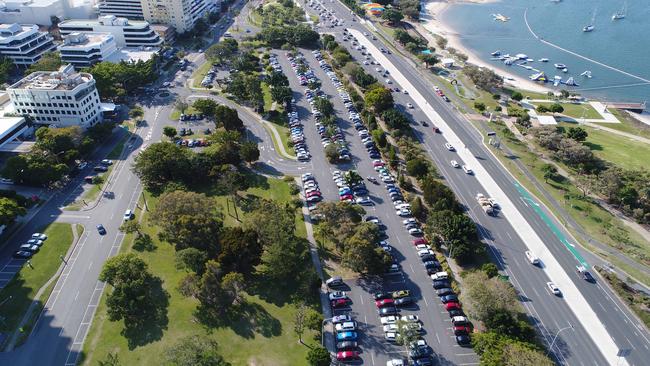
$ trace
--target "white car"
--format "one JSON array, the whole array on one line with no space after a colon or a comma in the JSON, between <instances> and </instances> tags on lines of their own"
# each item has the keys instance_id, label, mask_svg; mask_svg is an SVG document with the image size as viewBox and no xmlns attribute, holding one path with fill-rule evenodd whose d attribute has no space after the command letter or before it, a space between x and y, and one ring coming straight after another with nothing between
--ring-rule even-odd
<instances>
[{"instance_id":1,"label":"white car","mask_svg":"<svg viewBox=\"0 0 650 366\"><path fill-rule=\"evenodd\" d=\"M329 299L330 301L339 299L343 299L347 298L347 294L345 292L341 291L336 291L329 293Z\"/></svg>"},{"instance_id":2,"label":"white car","mask_svg":"<svg viewBox=\"0 0 650 366\"><path fill-rule=\"evenodd\" d=\"M451 163L451 166L455 168L459 168L460 167L459 163L455 160L451 160L450 165Z\"/></svg>"},{"instance_id":3,"label":"white car","mask_svg":"<svg viewBox=\"0 0 650 366\"><path fill-rule=\"evenodd\" d=\"M399 334L400 333L394 332L386 332L385 335L385 339L390 342L395 342Z\"/></svg>"},{"instance_id":4,"label":"white car","mask_svg":"<svg viewBox=\"0 0 650 366\"><path fill-rule=\"evenodd\" d=\"M448 273L444 271L440 272L438 272L433 274L430 276L432 280L444 280L448 279Z\"/></svg>"},{"instance_id":5,"label":"white car","mask_svg":"<svg viewBox=\"0 0 650 366\"><path fill-rule=\"evenodd\" d=\"M409 94L407 90L405 89L402 90L403 94L409 95L407 94Z\"/></svg>"},{"instance_id":6,"label":"white car","mask_svg":"<svg viewBox=\"0 0 650 366\"><path fill-rule=\"evenodd\" d=\"M355 201L357 204L366 206L370 206L374 205L374 202L369 199L371 198L367 197L357 197Z\"/></svg>"},{"instance_id":7,"label":"white car","mask_svg":"<svg viewBox=\"0 0 650 366\"><path fill-rule=\"evenodd\" d=\"M419 322L419 319L417 315L404 315L406 316L402 316L401 319L402 321L411 323L418 322Z\"/></svg>"},{"instance_id":8,"label":"white car","mask_svg":"<svg viewBox=\"0 0 650 366\"><path fill-rule=\"evenodd\" d=\"M407 103L407 107L410 109L413 109L414 107L411 103Z\"/></svg>"},{"instance_id":9,"label":"white car","mask_svg":"<svg viewBox=\"0 0 650 366\"><path fill-rule=\"evenodd\" d=\"M365 65L369 65L369 62L367 61L363 61L364 66Z\"/></svg>"},{"instance_id":10,"label":"white car","mask_svg":"<svg viewBox=\"0 0 650 366\"><path fill-rule=\"evenodd\" d=\"M397 324L387 324L383 326L384 333L385 332L395 332L399 329L398 328Z\"/></svg>"},{"instance_id":11,"label":"white car","mask_svg":"<svg viewBox=\"0 0 650 366\"><path fill-rule=\"evenodd\" d=\"M466 165L462 165L462 168L465 173L469 175L472 175L473 173L472 169L470 168Z\"/></svg>"},{"instance_id":12,"label":"white car","mask_svg":"<svg viewBox=\"0 0 650 366\"><path fill-rule=\"evenodd\" d=\"M408 218L410 219L406 219L401 222L405 225L413 224L417 223L416 219L412 218Z\"/></svg>"},{"instance_id":13,"label":"white car","mask_svg":"<svg viewBox=\"0 0 650 366\"><path fill-rule=\"evenodd\" d=\"M396 316L391 315L391 316L380 317L380 321L382 325L394 324L397 322L398 318Z\"/></svg>"},{"instance_id":14,"label":"white car","mask_svg":"<svg viewBox=\"0 0 650 366\"><path fill-rule=\"evenodd\" d=\"M557 296L561 296L562 294L559 288L552 282L547 282L547 285L549 289L553 294Z\"/></svg>"},{"instance_id":15,"label":"white car","mask_svg":"<svg viewBox=\"0 0 650 366\"><path fill-rule=\"evenodd\" d=\"M124 214L123 216L123 220L126 221L131 220L134 216L134 215L132 211L133 210L127 209Z\"/></svg>"},{"instance_id":16,"label":"white car","mask_svg":"<svg viewBox=\"0 0 650 366\"><path fill-rule=\"evenodd\" d=\"M42 233L33 233L31 237L33 239L35 239L45 241L47 239L47 235Z\"/></svg>"},{"instance_id":17,"label":"white car","mask_svg":"<svg viewBox=\"0 0 650 366\"><path fill-rule=\"evenodd\" d=\"M419 250L418 253L419 257L423 257L427 255L435 255L435 253L430 249L422 249L424 250Z\"/></svg>"},{"instance_id":18,"label":"white car","mask_svg":"<svg viewBox=\"0 0 650 366\"><path fill-rule=\"evenodd\" d=\"M386 366L406 366L406 364L404 360L400 359L393 359L388 361L387 360Z\"/></svg>"},{"instance_id":19,"label":"white car","mask_svg":"<svg viewBox=\"0 0 650 366\"><path fill-rule=\"evenodd\" d=\"M380 68L375 68L375 71L381 73L382 73L382 69Z\"/></svg>"},{"instance_id":20,"label":"white car","mask_svg":"<svg viewBox=\"0 0 650 366\"><path fill-rule=\"evenodd\" d=\"M332 321L334 324L348 322L352 321L352 317L350 315L345 314L341 315L333 316Z\"/></svg>"},{"instance_id":21,"label":"white car","mask_svg":"<svg viewBox=\"0 0 650 366\"><path fill-rule=\"evenodd\" d=\"M525 254L529 262L534 265L538 265L539 263L539 259L534 255L532 251L526 251Z\"/></svg>"},{"instance_id":22,"label":"white car","mask_svg":"<svg viewBox=\"0 0 650 366\"><path fill-rule=\"evenodd\" d=\"M338 332L352 331L356 330L356 322L352 321L349 322L339 323L335 325L335 329L337 333Z\"/></svg>"},{"instance_id":23,"label":"white car","mask_svg":"<svg viewBox=\"0 0 650 366\"><path fill-rule=\"evenodd\" d=\"M385 82L388 84L392 84L392 81L389 79L385 79Z\"/></svg>"},{"instance_id":24,"label":"white car","mask_svg":"<svg viewBox=\"0 0 650 366\"><path fill-rule=\"evenodd\" d=\"M454 151L456 149L449 143L445 143L445 145L444 145L446 149L450 151Z\"/></svg>"},{"instance_id":25,"label":"white car","mask_svg":"<svg viewBox=\"0 0 650 366\"><path fill-rule=\"evenodd\" d=\"M416 246L416 250L420 251L421 250L427 250L431 248L426 244L419 244L417 245Z\"/></svg>"}]
</instances>

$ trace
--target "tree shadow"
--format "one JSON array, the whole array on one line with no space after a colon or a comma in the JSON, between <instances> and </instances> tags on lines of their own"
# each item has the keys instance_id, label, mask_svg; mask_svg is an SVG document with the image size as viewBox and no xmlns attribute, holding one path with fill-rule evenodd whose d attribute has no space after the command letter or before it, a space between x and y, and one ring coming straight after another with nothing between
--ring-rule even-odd
<instances>
[{"instance_id":1,"label":"tree shadow","mask_svg":"<svg viewBox=\"0 0 650 366\"><path fill-rule=\"evenodd\" d=\"M150 252L155 250L157 247L154 242L150 235L146 233L142 233L144 234L137 235L135 239L134 238L134 243L132 247L135 251L141 252L146 251Z\"/></svg>"},{"instance_id":2,"label":"tree shadow","mask_svg":"<svg viewBox=\"0 0 650 366\"><path fill-rule=\"evenodd\" d=\"M168 319L167 312L169 304L169 294L162 286L162 279L155 277L150 280L149 287L149 295L146 301L149 305L142 309L142 312L138 318L138 321L125 321L125 326L120 333L127 339L129 351L139 346L143 346L161 339L168 325Z\"/></svg>"},{"instance_id":3,"label":"tree shadow","mask_svg":"<svg viewBox=\"0 0 650 366\"><path fill-rule=\"evenodd\" d=\"M590 148L590 150L595 151L601 151L603 150L603 146L599 144L594 143L585 141L586 142L583 142L584 145Z\"/></svg>"},{"instance_id":4,"label":"tree shadow","mask_svg":"<svg viewBox=\"0 0 650 366\"><path fill-rule=\"evenodd\" d=\"M249 339L254 338L256 333L261 335L266 338L278 336L282 333L282 325L280 321L269 313L259 304L245 301L239 304L231 306L224 314L205 307L199 304L195 312L195 318L209 330L214 328L227 327L231 328L236 334L244 338Z\"/></svg>"}]
</instances>

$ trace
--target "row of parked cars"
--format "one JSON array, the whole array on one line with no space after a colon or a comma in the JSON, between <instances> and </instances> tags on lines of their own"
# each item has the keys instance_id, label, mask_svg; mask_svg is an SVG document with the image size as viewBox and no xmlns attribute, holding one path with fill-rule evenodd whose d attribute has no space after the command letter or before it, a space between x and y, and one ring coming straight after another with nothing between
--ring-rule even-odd
<instances>
[{"instance_id":1,"label":"row of parked cars","mask_svg":"<svg viewBox=\"0 0 650 366\"><path fill-rule=\"evenodd\" d=\"M196 113L198 114L181 114L179 118L179 121L199 121L204 119L204 115L200 113Z\"/></svg>"},{"instance_id":2,"label":"row of parked cars","mask_svg":"<svg viewBox=\"0 0 650 366\"><path fill-rule=\"evenodd\" d=\"M326 284L330 290L328 293L328 298L334 316L331 319L334 329L335 334L336 360L342 362L349 362L359 360L360 356L358 324L349 314L340 312L348 309L352 301L347 292L339 290L345 285L341 277L336 276L327 280Z\"/></svg>"},{"instance_id":3,"label":"row of parked cars","mask_svg":"<svg viewBox=\"0 0 650 366\"><path fill-rule=\"evenodd\" d=\"M215 66L212 66L212 67L207 73L203 79L202 78L201 84L203 87L207 87L211 86L217 74L217 70Z\"/></svg>"},{"instance_id":4,"label":"row of parked cars","mask_svg":"<svg viewBox=\"0 0 650 366\"><path fill-rule=\"evenodd\" d=\"M349 177L356 175L353 171L343 172L336 170L332 172L333 179L338 188L339 198L341 200L366 206L370 206L374 205L373 201L367 196L369 192L366 187L365 183L362 181L350 181Z\"/></svg>"},{"instance_id":5,"label":"row of parked cars","mask_svg":"<svg viewBox=\"0 0 650 366\"><path fill-rule=\"evenodd\" d=\"M301 177L302 182L303 186L303 193L305 197L306 202L313 204L320 202L323 198L318 184L315 178L312 173L304 173Z\"/></svg>"},{"instance_id":6,"label":"row of parked cars","mask_svg":"<svg viewBox=\"0 0 650 366\"><path fill-rule=\"evenodd\" d=\"M292 98L290 105L291 110L287 114L289 120L290 136L297 159L301 161L307 161L311 159L311 155L309 152L306 142L302 123L300 121L296 106L296 101ZM314 76L304 72L304 63L302 59L288 56L288 60L298 79L301 85L306 85L306 83L314 81ZM278 65L276 56L271 59L272 65Z\"/></svg>"},{"instance_id":7,"label":"row of parked cars","mask_svg":"<svg viewBox=\"0 0 650 366\"><path fill-rule=\"evenodd\" d=\"M33 233L30 239L26 243L22 244L16 252L14 252L13 257L19 259L27 259L31 258L34 254L38 252L44 243L47 239L47 235L42 233Z\"/></svg>"}]
</instances>

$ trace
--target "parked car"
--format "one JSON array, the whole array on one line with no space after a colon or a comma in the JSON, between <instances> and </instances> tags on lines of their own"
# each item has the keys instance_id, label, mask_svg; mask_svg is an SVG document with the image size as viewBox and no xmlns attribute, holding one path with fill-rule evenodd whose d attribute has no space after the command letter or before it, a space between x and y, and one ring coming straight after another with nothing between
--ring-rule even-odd
<instances>
[{"instance_id":1,"label":"parked car","mask_svg":"<svg viewBox=\"0 0 650 366\"><path fill-rule=\"evenodd\" d=\"M102 224L98 224L96 227L98 232L100 235L104 235L106 234L106 230L103 226Z\"/></svg>"},{"instance_id":2,"label":"parked car","mask_svg":"<svg viewBox=\"0 0 650 366\"><path fill-rule=\"evenodd\" d=\"M20 250L13 253L13 257L19 259L28 259L32 257L33 253L29 251L24 251Z\"/></svg>"},{"instance_id":3,"label":"parked car","mask_svg":"<svg viewBox=\"0 0 650 366\"><path fill-rule=\"evenodd\" d=\"M355 341L345 341L341 342L337 342L336 346L337 350L356 350L358 347L358 343Z\"/></svg>"},{"instance_id":4,"label":"parked car","mask_svg":"<svg viewBox=\"0 0 650 366\"><path fill-rule=\"evenodd\" d=\"M339 315L332 317L332 323L336 324L339 323L347 322L352 321L352 317L350 315L344 314L343 315Z\"/></svg>"},{"instance_id":5,"label":"parked car","mask_svg":"<svg viewBox=\"0 0 650 366\"><path fill-rule=\"evenodd\" d=\"M326 280L325 282L328 287L335 287L343 285L343 281L341 277L337 276L335 276Z\"/></svg>"}]
</instances>

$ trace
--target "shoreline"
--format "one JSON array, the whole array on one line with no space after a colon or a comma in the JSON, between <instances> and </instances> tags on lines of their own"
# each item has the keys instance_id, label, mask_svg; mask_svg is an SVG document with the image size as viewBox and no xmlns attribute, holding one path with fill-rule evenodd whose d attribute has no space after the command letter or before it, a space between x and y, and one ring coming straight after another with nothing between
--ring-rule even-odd
<instances>
[{"instance_id":1,"label":"shoreline","mask_svg":"<svg viewBox=\"0 0 650 366\"><path fill-rule=\"evenodd\" d=\"M462 34L451 27L442 20L442 16L452 5L460 3L486 3L495 2L499 0L467 0L463 1L451 0L429 0L425 5L420 17L422 26L429 32L445 37L448 40L447 47L452 47L468 56L468 62L481 67L489 68L499 75L504 77L504 85L528 91L542 93L555 92L554 89L541 85L508 70L497 66L482 59L473 51L464 45L461 40Z\"/></svg>"}]
</instances>

